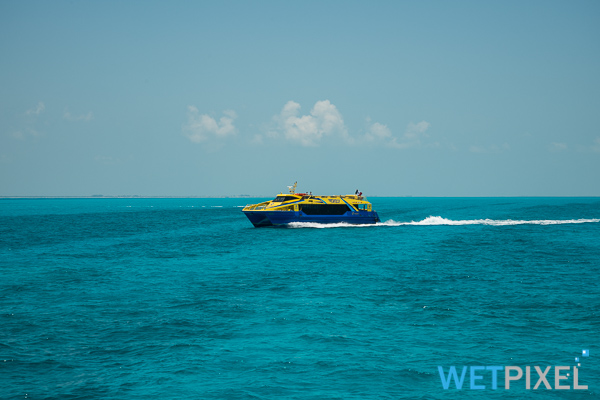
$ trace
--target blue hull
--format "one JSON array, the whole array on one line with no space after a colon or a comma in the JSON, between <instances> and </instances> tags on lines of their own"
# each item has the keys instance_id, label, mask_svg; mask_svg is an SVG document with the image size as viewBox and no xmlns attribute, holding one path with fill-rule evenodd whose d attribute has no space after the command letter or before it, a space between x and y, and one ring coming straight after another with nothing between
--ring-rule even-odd
<instances>
[{"instance_id":1,"label":"blue hull","mask_svg":"<svg viewBox=\"0 0 600 400\"><path fill-rule=\"evenodd\" d=\"M325 224L334 223L365 224L374 224L380 221L377 212L373 211L347 212L342 215L308 215L301 211L244 211L245 214L255 227L274 226L281 226L286 225L292 222L302 222L321 223Z\"/></svg>"}]
</instances>

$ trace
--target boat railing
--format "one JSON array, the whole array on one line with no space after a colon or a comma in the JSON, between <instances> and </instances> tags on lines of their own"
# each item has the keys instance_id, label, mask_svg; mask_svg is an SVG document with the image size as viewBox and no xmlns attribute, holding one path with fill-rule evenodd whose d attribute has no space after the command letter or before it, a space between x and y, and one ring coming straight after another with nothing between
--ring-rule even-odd
<instances>
[{"instance_id":1,"label":"boat railing","mask_svg":"<svg viewBox=\"0 0 600 400\"><path fill-rule=\"evenodd\" d=\"M252 211L253 210L262 210L266 209L267 205L253 204L249 204L244 207L244 210Z\"/></svg>"},{"instance_id":2,"label":"boat railing","mask_svg":"<svg viewBox=\"0 0 600 400\"><path fill-rule=\"evenodd\" d=\"M343 195L340 197L346 198L360 200L366 200L366 198L365 196L353 195ZM327 196L330 197L336 197L334 196Z\"/></svg>"},{"instance_id":3,"label":"boat railing","mask_svg":"<svg viewBox=\"0 0 600 400\"><path fill-rule=\"evenodd\" d=\"M252 204L248 204L242 209L245 211L258 211L267 209L268 205ZM287 205L289 206L279 207L275 209L271 209L274 211L294 211L294 206L292 205Z\"/></svg>"}]
</instances>

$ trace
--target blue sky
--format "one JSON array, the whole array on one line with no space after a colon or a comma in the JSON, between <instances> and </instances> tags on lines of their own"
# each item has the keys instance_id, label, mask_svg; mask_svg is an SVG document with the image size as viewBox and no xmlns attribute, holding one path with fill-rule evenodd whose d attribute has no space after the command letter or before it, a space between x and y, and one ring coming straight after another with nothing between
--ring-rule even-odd
<instances>
[{"instance_id":1,"label":"blue sky","mask_svg":"<svg viewBox=\"0 0 600 400\"><path fill-rule=\"evenodd\" d=\"M176 2L122 1L1 1L0 6L0 196L140 195L167 196L273 195L298 180L299 190L325 194L351 193L358 188L371 196L599 196L600 192L600 2L594 1L456 1L370 1L268 1Z\"/></svg>"}]
</instances>

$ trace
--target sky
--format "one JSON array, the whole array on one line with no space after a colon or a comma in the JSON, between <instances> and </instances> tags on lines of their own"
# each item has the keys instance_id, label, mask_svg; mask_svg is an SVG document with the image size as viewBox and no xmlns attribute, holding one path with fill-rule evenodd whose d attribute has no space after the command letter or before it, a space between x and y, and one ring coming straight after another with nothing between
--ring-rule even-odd
<instances>
[{"instance_id":1,"label":"sky","mask_svg":"<svg viewBox=\"0 0 600 400\"><path fill-rule=\"evenodd\" d=\"M58 1L0 0L0 196L230 196L243 195L272 197L298 180L298 190L322 195L352 193L357 189L370 196L600 196L600 2L594 1L125 1Z\"/></svg>"}]
</instances>

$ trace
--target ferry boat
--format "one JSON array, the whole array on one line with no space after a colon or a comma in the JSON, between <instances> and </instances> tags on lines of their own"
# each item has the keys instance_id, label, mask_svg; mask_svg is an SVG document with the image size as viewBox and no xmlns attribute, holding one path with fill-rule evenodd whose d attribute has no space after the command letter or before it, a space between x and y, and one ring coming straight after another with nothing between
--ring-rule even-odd
<instances>
[{"instance_id":1,"label":"ferry boat","mask_svg":"<svg viewBox=\"0 0 600 400\"><path fill-rule=\"evenodd\" d=\"M295 193L297 181L293 186L289 186L289 194L280 193L272 200L256 204L250 204L245 206L242 211L255 227L276 226L284 226L292 222L334 223L367 224L374 224L380 221L377 213L372 208L372 204L365 199L358 191L353 195L321 196L312 195L312 193Z\"/></svg>"}]
</instances>

